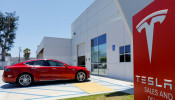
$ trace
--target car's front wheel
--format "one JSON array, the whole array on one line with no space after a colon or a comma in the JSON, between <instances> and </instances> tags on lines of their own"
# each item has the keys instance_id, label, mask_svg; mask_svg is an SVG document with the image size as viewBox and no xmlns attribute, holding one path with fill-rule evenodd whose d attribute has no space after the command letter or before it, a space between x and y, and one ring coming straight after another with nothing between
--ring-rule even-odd
<instances>
[{"instance_id":1,"label":"car's front wheel","mask_svg":"<svg viewBox=\"0 0 175 100\"><path fill-rule=\"evenodd\" d=\"M79 71L76 75L76 80L80 82L82 82L86 80L86 73L82 71Z\"/></svg>"},{"instance_id":2,"label":"car's front wheel","mask_svg":"<svg viewBox=\"0 0 175 100\"><path fill-rule=\"evenodd\" d=\"M23 86L28 86L32 84L33 82L33 78L30 74L24 73L25 74L21 74L18 78L17 80L20 85Z\"/></svg>"}]
</instances>

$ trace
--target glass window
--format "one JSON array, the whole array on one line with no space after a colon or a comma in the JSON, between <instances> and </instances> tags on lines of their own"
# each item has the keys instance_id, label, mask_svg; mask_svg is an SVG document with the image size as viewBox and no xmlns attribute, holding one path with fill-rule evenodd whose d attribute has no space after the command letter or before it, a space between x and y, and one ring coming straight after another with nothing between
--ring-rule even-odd
<instances>
[{"instance_id":1,"label":"glass window","mask_svg":"<svg viewBox=\"0 0 175 100\"><path fill-rule=\"evenodd\" d=\"M96 51L98 51L98 41L97 40L99 39L95 38L91 40L91 52Z\"/></svg>"},{"instance_id":2,"label":"glass window","mask_svg":"<svg viewBox=\"0 0 175 100\"><path fill-rule=\"evenodd\" d=\"M120 49L120 54L124 54L124 46L121 46Z\"/></svg>"},{"instance_id":3,"label":"glass window","mask_svg":"<svg viewBox=\"0 0 175 100\"><path fill-rule=\"evenodd\" d=\"M131 58L130 54L125 54L125 62L131 62Z\"/></svg>"},{"instance_id":4,"label":"glass window","mask_svg":"<svg viewBox=\"0 0 175 100\"><path fill-rule=\"evenodd\" d=\"M24 64L30 65L33 65L33 61L32 62L28 62Z\"/></svg>"},{"instance_id":5,"label":"glass window","mask_svg":"<svg viewBox=\"0 0 175 100\"><path fill-rule=\"evenodd\" d=\"M39 60L37 61L33 61L25 63L25 64L29 65L38 66L48 66L48 63L44 60Z\"/></svg>"},{"instance_id":6,"label":"glass window","mask_svg":"<svg viewBox=\"0 0 175 100\"><path fill-rule=\"evenodd\" d=\"M107 63L100 63L98 66L99 69L106 69L107 67Z\"/></svg>"},{"instance_id":7,"label":"glass window","mask_svg":"<svg viewBox=\"0 0 175 100\"><path fill-rule=\"evenodd\" d=\"M105 34L103 35L102 35L91 40L91 69L93 74L95 74L106 75L107 63L106 64L107 60L107 53L106 55L107 50L106 39L106 34Z\"/></svg>"},{"instance_id":8,"label":"glass window","mask_svg":"<svg viewBox=\"0 0 175 100\"><path fill-rule=\"evenodd\" d=\"M91 70L92 74L98 74L98 64L92 64L91 66Z\"/></svg>"},{"instance_id":9,"label":"glass window","mask_svg":"<svg viewBox=\"0 0 175 100\"><path fill-rule=\"evenodd\" d=\"M118 49L120 49L120 62L131 62L131 46L129 45L125 45L127 46L122 46Z\"/></svg>"},{"instance_id":10,"label":"glass window","mask_svg":"<svg viewBox=\"0 0 175 100\"><path fill-rule=\"evenodd\" d=\"M91 53L91 62L94 63L98 63L98 52L95 52Z\"/></svg>"},{"instance_id":11,"label":"glass window","mask_svg":"<svg viewBox=\"0 0 175 100\"><path fill-rule=\"evenodd\" d=\"M52 66L63 67L63 63L55 61L49 60L48 61L49 66Z\"/></svg>"},{"instance_id":12,"label":"glass window","mask_svg":"<svg viewBox=\"0 0 175 100\"><path fill-rule=\"evenodd\" d=\"M99 51L103 51L106 52L106 44L101 44L103 45L99 45Z\"/></svg>"},{"instance_id":13,"label":"glass window","mask_svg":"<svg viewBox=\"0 0 175 100\"><path fill-rule=\"evenodd\" d=\"M120 55L120 62L124 62L124 55Z\"/></svg>"},{"instance_id":14,"label":"glass window","mask_svg":"<svg viewBox=\"0 0 175 100\"><path fill-rule=\"evenodd\" d=\"M107 61L106 52L99 51L98 55L99 53L99 58L98 56L99 60L99 63L106 63Z\"/></svg>"},{"instance_id":15,"label":"glass window","mask_svg":"<svg viewBox=\"0 0 175 100\"><path fill-rule=\"evenodd\" d=\"M99 36L98 39L98 45L106 44L106 34Z\"/></svg>"},{"instance_id":16,"label":"glass window","mask_svg":"<svg viewBox=\"0 0 175 100\"><path fill-rule=\"evenodd\" d=\"M130 53L131 52L130 47L130 45L126 45L125 48L125 53Z\"/></svg>"},{"instance_id":17,"label":"glass window","mask_svg":"<svg viewBox=\"0 0 175 100\"><path fill-rule=\"evenodd\" d=\"M38 66L44 66L44 61L42 60L38 60L40 61L35 61L34 60L33 65Z\"/></svg>"}]
</instances>

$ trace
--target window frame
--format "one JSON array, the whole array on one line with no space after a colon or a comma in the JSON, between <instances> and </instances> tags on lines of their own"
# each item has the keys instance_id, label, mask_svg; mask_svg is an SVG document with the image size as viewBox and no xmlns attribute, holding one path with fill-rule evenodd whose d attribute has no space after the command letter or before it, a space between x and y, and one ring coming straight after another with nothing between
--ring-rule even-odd
<instances>
[{"instance_id":1,"label":"window frame","mask_svg":"<svg viewBox=\"0 0 175 100\"><path fill-rule=\"evenodd\" d=\"M46 64L45 60L37 60L33 61L30 61L23 64L28 65L30 64L26 64L29 63L33 63L39 61L44 61L43 65L41 66L44 66L45 62ZM42 65L31 65L29 65L31 66L37 66L38 67Z\"/></svg>"},{"instance_id":2,"label":"window frame","mask_svg":"<svg viewBox=\"0 0 175 100\"><path fill-rule=\"evenodd\" d=\"M103 68L107 69L107 34L105 34L107 33L103 34L94 38L91 39L91 71L92 71L92 67L96 68L94 67L96 66L97 68L97 66L101 66L105 64L105 67ZM100 52L105 52L106 58L106 62L100 62ZM92 47L93 49L92 42L94 39L96 40L97 44L97 50L93 50ZM96 60L97 62L92 61L93 60L92 56L93 58L92 54L94 53L98 54L95 56L97 56ZM99 48L102 48L102 44L103 46L105 43L105 50ZM105 36L105 41L103 40L104 38ZM100 67L98 67L98 69L102 68ZM99 43L100 41L100 45ZM103 58L102 56L101 58Z\"/></svg>"},{"instance_id":3,"label":"window frame","mask_svg":"<svg viewBox=\"0 0 175 100\"><path fill-rule=\"evenodd\" d=\"M131 44L127 44L129 45L119 46L119 62L121 63L130 63L131 61ZM126 55L130 55L130 61L126 61L126 56L125 58ZM126 52L126 47L129 46L130 48L129 52ZM124 60L125 61L121 62L121 56L124 56ZM124 47L122 48L124 48L123 51L123 53L121 53L120 48Z\"/></svg>"},{"instance_id":4,"label":"window frame","mask_svg":"<svg viewBox=\"0 0 175 100\"><path fill-rule=\"evenodd\" d=\"M46 60L46 61L50 66L48 67L64 67L64 63L58 61L52 60ZM51 66L49 63L49 61L58 62L56 63L61 63L63 65L61 66Z\"/></svg>"}]
</instances>

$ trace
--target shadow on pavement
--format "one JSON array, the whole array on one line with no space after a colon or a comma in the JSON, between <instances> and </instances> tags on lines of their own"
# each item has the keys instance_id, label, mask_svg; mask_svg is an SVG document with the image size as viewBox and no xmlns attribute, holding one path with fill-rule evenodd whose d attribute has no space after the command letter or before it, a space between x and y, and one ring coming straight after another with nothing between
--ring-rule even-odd
<instances>
[{"instance_id":1,"label":"shadow on pavement","mask_svg":"<svg viewBox=\"0 0 175 100\"><path fill-rule=\"evenodd\" d=\"M37 82L33 83L33 85L27 87L23 87L18 84L6 84L1 86L1 89L10 89L23 88L35 87L42 86L58 85L63 85L75 83L81 83L76 81L74 80L63 80L65 81L61 80L63 81L60 80L58 81L51 81ZM88 82L91 80L87 79L89 80L84 81L84 82ZM82 81L81 84L82 83L83 83Z\"/></svg>"},{"instance_id":2,"label":"shadow on pavement","mask_svg":"<svg viewBox=\"0 0 175 100\"><path fill-rule=\"evenodd\" d=\"M119 96L131 95L132 94L121 92L116 92L109 94L105 95L106 97L110 97Z\"/></svg>"},{"instance_id":3,"label":"shadow on pavement","mask_svg":"<svg viewBox=\"0 0 175 100\"><path fill-rule=\"evenodd\" d=\"M134 94L134 88L128 89L122 91L114 92L113 93L106 94L105 97L107 97L107 98L112 98L108 100L116 100L117 98L119 99L119 98L121 98L120 100L126 100L127 99L127 100L134 100L134 97L133 94ZM123 99L122 99L123 98Z\"/></svg>"},{"instance_id":4,"label":"shadow on pavement","mask_svg":"<svg viewBox=\"0 0 175 100\"><path fill-rule=\"evenodd\" d=\"M134 94L134 88L129 88L131 89L127 89L122 91L115 92L105 95L106 97L110 97L123 96L130 96Z\"/></svg>"}]
</instances>

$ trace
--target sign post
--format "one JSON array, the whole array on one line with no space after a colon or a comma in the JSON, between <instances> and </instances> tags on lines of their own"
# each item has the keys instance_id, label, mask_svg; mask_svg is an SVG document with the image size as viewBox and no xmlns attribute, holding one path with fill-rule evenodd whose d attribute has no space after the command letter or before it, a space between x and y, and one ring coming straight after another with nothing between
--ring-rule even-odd
<instances>
[{"instance_id":1,"label":"sign post","mask_svg":"<svg viewBox=\"0 0 175 100\"><path fill-rule=\"evenodd\" d=\"M156 0L153 2L134 16L133 17L133 34L134 54L134 88L135 100L175 100L175 0Z\"/></svg>"}]
</instances>

